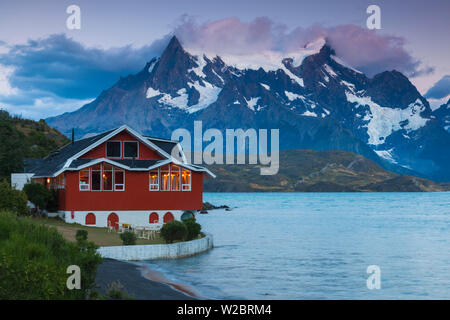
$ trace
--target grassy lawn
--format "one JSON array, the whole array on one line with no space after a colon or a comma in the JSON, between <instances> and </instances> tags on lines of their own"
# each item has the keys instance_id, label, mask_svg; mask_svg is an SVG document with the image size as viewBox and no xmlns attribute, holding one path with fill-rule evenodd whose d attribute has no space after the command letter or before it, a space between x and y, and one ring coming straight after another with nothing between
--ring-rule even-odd
<instances>
[{"instance_id":1,"label":"grassy lawn","mask_svg":"<svg viewBox=\"0 0 450 320\"><path fill-rule=\"evenodd\" d=\"M33 222L56 228L58 232L62 234L64 238L72 242L76 242L75 237L77 230L82 229L88 231L88 240L93 242L100 246L117 246L123 244L119 234L115 231L109 232L107 228L92 227L84 226L77 224L70 224L66 223L60 219L56 218L30 218ZM166 242L159 236L157 236L156 239L151 240L143 239L137 239L136 243L137 245L152 244L163 244Z\"/></svg>"}]
</instances>

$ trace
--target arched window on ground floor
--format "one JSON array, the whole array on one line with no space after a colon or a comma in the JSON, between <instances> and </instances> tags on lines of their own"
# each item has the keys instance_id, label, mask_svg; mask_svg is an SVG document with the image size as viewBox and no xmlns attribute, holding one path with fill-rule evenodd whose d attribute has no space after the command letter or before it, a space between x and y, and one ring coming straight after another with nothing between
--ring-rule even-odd
<instances>
[{"instance_id":1,"label":"arched window on ground floor","mask_svg":"<svg viewBox=\"0 0 450 320\"><path fill-rule=\"evenodd\" d=\"M172 213L171 212L168 212L164 215L163 222L166 223L174 220L174 217Z\"/></svg>"}]
</instances>

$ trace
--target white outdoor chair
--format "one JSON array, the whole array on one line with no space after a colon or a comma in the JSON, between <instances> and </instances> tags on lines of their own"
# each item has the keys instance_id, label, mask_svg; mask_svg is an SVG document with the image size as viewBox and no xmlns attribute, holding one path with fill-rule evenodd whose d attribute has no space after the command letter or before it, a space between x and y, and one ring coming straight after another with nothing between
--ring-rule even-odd
<instances>
[{"instance_id":1,"label":"white outdoor chair","mask_svg":"<svg viewBox=\"0 0 450 320\"><path fill-rule=\"evenodd\" d=\"M108 232L112 232L114 230L114 226L112 226L110 221L108 221L107 224Z\"/></svg>"}]
</instances>

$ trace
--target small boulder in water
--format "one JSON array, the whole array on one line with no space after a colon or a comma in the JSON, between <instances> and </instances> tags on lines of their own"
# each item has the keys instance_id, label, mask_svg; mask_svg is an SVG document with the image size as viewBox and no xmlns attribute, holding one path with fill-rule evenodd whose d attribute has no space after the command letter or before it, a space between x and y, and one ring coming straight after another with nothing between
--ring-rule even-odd
<instances>
[{"instance_id":1,"label":"small boulder in water","mask_svg":"<svg viewBox=\"0 0 450 320\"><path fill-rule=\"evenodd\" d=\"M202 210L206 210L223 209L231 209L226 205L224 205L216 206L208 202L205 202L204 201L203 206Z\"/></svg>"}]
</instances>

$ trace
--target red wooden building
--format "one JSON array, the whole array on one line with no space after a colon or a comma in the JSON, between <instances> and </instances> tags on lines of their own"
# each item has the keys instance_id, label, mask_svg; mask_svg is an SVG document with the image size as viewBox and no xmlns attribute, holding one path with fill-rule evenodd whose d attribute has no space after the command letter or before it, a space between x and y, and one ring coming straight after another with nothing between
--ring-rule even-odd
<instances>
[{"instance_id":1,"label":"red wooden building","mask_svg":"<svg viewBox=\"0 0 450 320\"><path fill-rule=\"evenodd\" d=\"M54 152L45 159L32 161L25 171L32 174L32 179L58 190L59 204L59 214L69 223L76 223L101 227L116 226L119 222L142 226L154 223L163 223L176 219L181 220L190 215L187 210L200 210L202 206L202 193L203 179L205 175L214 176L208 169L188 163L180 144L176 141L146 137L126 126L122 126L116 129L87 138L75 141Z\"/></svg>"}]
</instances>

